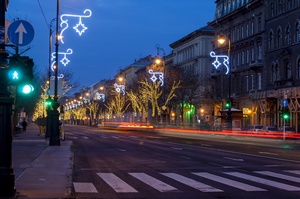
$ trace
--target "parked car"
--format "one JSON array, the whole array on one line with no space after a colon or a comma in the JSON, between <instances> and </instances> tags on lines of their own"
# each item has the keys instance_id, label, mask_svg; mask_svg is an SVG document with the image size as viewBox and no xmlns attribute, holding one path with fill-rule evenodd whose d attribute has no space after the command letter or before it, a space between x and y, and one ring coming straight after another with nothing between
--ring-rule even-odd
<instances>
[{"instance_id":1,"label":"parked car","mask_svg":"<svg viewBox=\"0 0 300 199\"><path fill-rule=\"evenodd\" d=\"M263 128L263 131L270 132L278 132L278 130L276 126L267 126Z\"/></svg>"},{"instance_id":2,"label":"parked car","mask_svg":"<svg viewBox=\"0 0 300 199\"><path fill-rule=\"evenodd\" d=\"M256 132L260 132L263 131L263 125L253 125L255 126L251 126L250 131Z\"/></svg>"},{"instance_id":3,"label":"parked car","mask_svg":"<svg viewBox=\"0 0 300 199\"><path fill-rule=\"evenodd\" d=\"M287 132L294 133L296 132L294 127L287 126L283 126L279 128L279 131L283 132L283 131Z\"/></svg>"}]
</instances>

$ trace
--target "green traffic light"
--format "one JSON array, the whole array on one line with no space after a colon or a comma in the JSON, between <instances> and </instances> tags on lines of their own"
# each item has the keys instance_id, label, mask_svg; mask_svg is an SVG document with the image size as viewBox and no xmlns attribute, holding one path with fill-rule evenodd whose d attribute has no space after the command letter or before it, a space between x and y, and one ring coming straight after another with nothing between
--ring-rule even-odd
<instances>
[{"instance_id":1,"label":"green traffic light","mask_svg":"<svg viewBox=\"0 0 300 199\"><path fill-rule=\"evenodd\" d=\"M283 114L283 119L288 119L289 118L289 114Z\"/></svg>"},{"instance_id":2,"label":"green traffic light","mask_svg":"<svg viewBox=\"0 0 300 199\"><path fill-rule=\"evenodd\" d=\"M33 86L29 84L25 84L24 86L22 86L21 90L22 88L22 93L27 94L28 94L34 91L34 87Z\"/></svg>"},{"instance_id":3,"label":"green traffic light","mask_svg":"<svg viewBox=\"0 0 300 199\"><path fill-rule=\"evenodd\" d=\"M228 101L225 105L226 108L230 108L231 106L231 105Z\"/></svg>"}]
</instances>

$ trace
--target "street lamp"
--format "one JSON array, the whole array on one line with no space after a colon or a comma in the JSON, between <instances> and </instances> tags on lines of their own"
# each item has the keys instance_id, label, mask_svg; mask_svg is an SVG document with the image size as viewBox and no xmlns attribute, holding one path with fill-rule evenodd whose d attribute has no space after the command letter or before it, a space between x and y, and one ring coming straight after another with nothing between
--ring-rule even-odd
<instances>
[{"instance_id":1,"label":"street lamp","mask_svg":"<svg viewBox=\"0 0 300 199\"><path fill-rule=\"evenodd\" d=\"M225 105L227 109L227 126L230 131L232 128L232 112L231 110L232 106L231 89L231 71L230 56L231 44L229 36L227 40L226 39L224 35L220 35L218 38L218 43L222 45L228 40L228 73L227 72L228 78L228 100Z\"/></svg>"}]
</instances>

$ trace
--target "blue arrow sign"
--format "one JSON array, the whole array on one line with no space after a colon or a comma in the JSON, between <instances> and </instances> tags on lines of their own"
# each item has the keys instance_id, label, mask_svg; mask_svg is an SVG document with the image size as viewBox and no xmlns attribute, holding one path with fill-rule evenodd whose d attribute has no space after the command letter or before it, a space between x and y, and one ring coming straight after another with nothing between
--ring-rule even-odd
<instances>
[{"instance_id":1,"label":"blue arrow sign","mask_svg":"<svg viewBox=\"0 0 300 199\"><path fill-rule=\"evenodd\" d=\"M289 100L285 99L281 101L281 106L284 107L288 106L288 101Z\"/></svg>"},{"instance_id":2,"label":"blue arrow sign","mask_svg":"<svg viewBox=\"0 0 300 199\"><path fill-rule=\"evenodd\" d=\"M25 46L29 44L30 44L34 37L34 30L32 25L28 22L24 20L17 20L10 24L7 31L7 35L9 39L14 45L21 46Z\"/></svg>"}]
</instances>

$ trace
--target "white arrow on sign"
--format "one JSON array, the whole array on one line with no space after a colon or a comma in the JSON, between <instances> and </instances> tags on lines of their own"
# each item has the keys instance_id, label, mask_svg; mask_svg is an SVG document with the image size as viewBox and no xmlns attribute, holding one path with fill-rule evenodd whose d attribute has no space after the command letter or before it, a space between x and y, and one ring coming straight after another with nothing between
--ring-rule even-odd
<instances>
[{"instance_id":1,"label":"white arrow on sign","mask_svg":"<svg viewBox=\"0 0 300 199\"><path fill-rule=\"evenodd\" d=\"M23 44L23 33L27 34L27 32L23 24L24 23L20 23L20 24L16 30L15 33L19 33L19 44Z\"/></svg>"}]
</instances>

